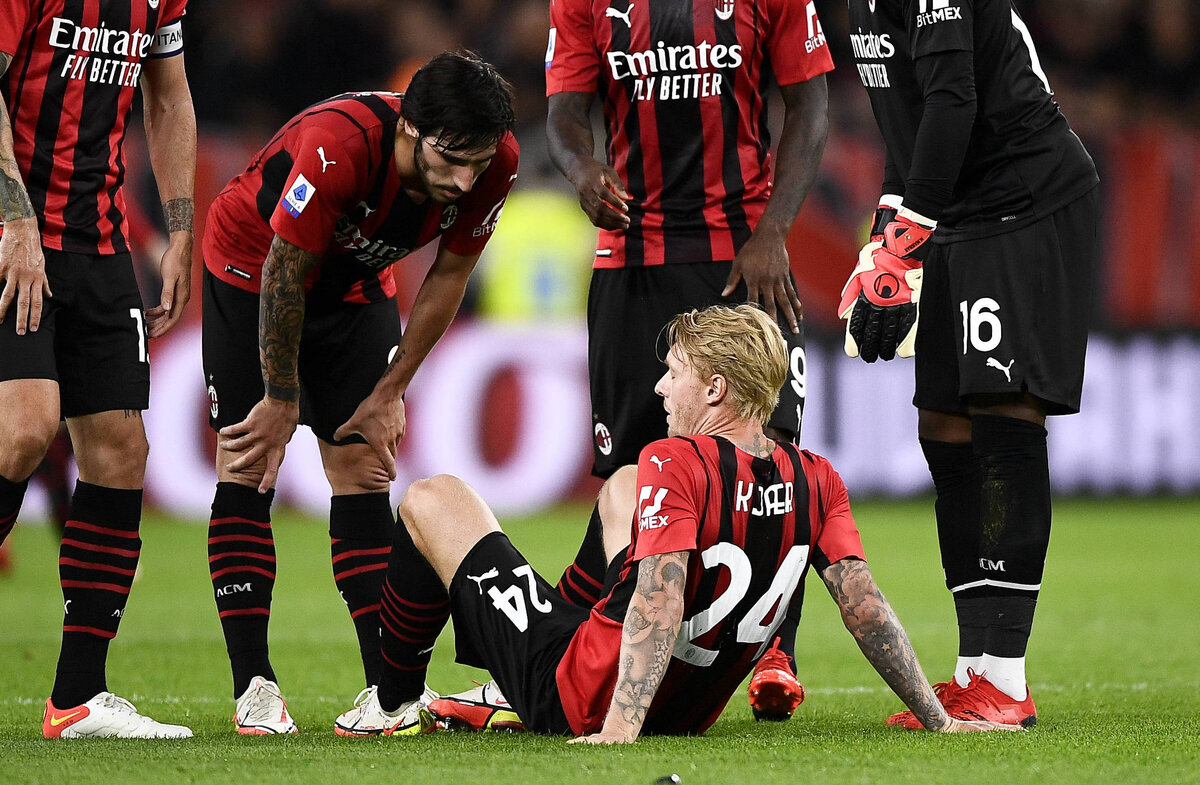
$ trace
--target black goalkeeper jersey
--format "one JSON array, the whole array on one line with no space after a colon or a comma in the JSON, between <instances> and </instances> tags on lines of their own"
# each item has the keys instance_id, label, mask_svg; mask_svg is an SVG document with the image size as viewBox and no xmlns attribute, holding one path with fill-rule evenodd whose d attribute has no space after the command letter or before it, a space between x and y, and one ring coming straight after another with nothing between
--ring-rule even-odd
<instances>
[{"instance_id":1,"label":"black goalkeeper jersey","mask_svg":"<svg viewBox=\"0 0 1200 785\"><path fill-rule=\"evenodd\" d=\"M1008 0L848 0L851 42L860 79L866 87L888 152L883 192L902 196L906 207L940 222L935 242L1007 232L1051 213L1092 189L1099 182L1094 163L1056 104L1026 26Z\"/></svg>"}]
</instances>

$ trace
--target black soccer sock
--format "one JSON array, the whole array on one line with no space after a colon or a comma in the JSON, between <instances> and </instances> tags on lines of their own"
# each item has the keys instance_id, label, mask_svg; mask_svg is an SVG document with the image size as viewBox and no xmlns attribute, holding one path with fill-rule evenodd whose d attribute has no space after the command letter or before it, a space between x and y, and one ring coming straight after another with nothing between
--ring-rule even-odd
<instances>
[{"instance_id":1,"label":"black soccer sock","mask_svg":"<svg viewBox=\"0 0 1200 785\"><path fill-rule=\"evenodd\" d=\"M15 524L22 504L28 484L28 479L17 482L12 481L0 475L0 546L4 543Z\"/></svg>"},{"instance_id":2,"label":"black soccer sock","mask_svg":"<svg viewBox=\"0 0 1200 785\"><path fill-rule=\"evenodd\" d=\"M210 574L215 594L215 600L232 668L234 697L241 696L255 675L275 681L276 677L269 661L268 630L271 602L276 570L276 558L270 514L274 490L261 495L255 488L229 482L218 482L209 527L208 549Z\"/></svg>"},{"instance_id":3,"label":"black soccer sock","mask_svg":"<svg viewBox=\"0 0 1200 785\"><path fill-rule=\"evenodd\" d=\"M76 484L71 510L60 547L59 570L64 603L64 615L62 644L51 699L57 708L76 706L107 690L105 672L108 643L117 633L136 570L141 548L139 529L143 491L102 487L80 481Z\"/></svg>"},{"instance_id":4,"label":"black soccer sock","mask_svg":"<svg viewBox=\"0 0 1200 785\"><path fill-rule=\"evenodd\" d=\"M593 509L586 532L574 562L566 568L556 588L566 600L577 606L589 608L598 602L603 587L608 564L605 556L603 538L603 523L599 511L598 501Z\"/></svg>"},{"instance_id":5,"label":"black soccer sock","mask_svg":"<svg viewBox=\"0 0 1200 785\"><path fill-rule=\"evenodd\" d=\"M384 711L395 711L402 703L420 696L424 689L426 673L435 642L450 615L449 596L439 577L416 547L402 520L395 525L395 534L382 593L380 614L383 672L378 687L378 699Z\"/></svg>"},{"instance_id":6,"label":"black soccer sock","mask_svg":"<svg viewBox=\"0 0 1200 785\"><path fill-rule=\"evenodd\" d=\"M1005 584L991 587L988 624L984 652L997 657L1023 657L1028 642L1048 548L1051 525L1051 500L1046 429L1039 424L1020 419L987 415L972 416L972 441L982 469L980 562L983 575L991 582Z\"/></svg>"},{"instance_id":7,"label":"black soccer sock","mask_svg":"<svg viewBox=\"0 0 1200 785\"><path fill-rule=\"evenodd\" d=\"M790 604L786 615L782 623L777 629L778 647L788 658L793 673L797 672L795 653L795 643L798 630L798 626L801 616L802 604L797 596Z\"/></svg>"},{"instance_id":8,"label":"black soccer sock","mask_svg":"<svg viewBox=\"0 0 1200 785\"><path fill-rule=\"evenodd\" d=\"M356 631L363 663L366 685L379 684L382 667L379 612L381 591L388 564L395 525L388 492L333 496L331 500L330 525L331 553L335 584L348 608Z\"/></svg>"},{"instance_id":9,"label":"black soccer sock","mask_svg":"<svg viewBox=\"0 0 1200 785\"><path fill-rule=\"evenodd\" d=\"M970 586L979 581L980 495L981 472L979 462L970 443L951 443L922 438L920 442L936 490L935 513L941 559L947 588L953 593L959 636L959 657L977 657L983 655L985 626L972 598L979 596L980 588Z\"/></svg>"}]
</instances>

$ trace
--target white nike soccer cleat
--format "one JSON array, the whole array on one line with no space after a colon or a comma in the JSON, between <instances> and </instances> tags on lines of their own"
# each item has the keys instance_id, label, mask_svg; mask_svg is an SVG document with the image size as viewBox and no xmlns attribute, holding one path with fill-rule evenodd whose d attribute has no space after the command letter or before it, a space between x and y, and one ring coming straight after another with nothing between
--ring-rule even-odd
<instances>
[{"instance_id":1,"label":"white nike soccer cleat","mask_svg":"<svg viewBox=\"0 0 1200 785\"><path fill-rule=\"evenodd\" d=\"M43 734L46 739L101 738L175 739L193 737L192 731L188 727L161 723L139 713L130 702L110 692L101 692L83 704L61 711L48 698L43 719Z\"/></svg>"},{"instance_id":2,"label":"white nike soccer cleat","mask_svg":"<svg viewBox=\"0 0 1200 785\"><path fill-rule=\"evenodd\" d=\"M435 729L435 721L426 706L439 696L427 687L419 698L404 703L394 712L385 712L379 703L376 686L370 686L359 693L352 709L340 715L335 722L335 731L338 735L355 737L370 736L415 735L426 733Z\"/></svg>"},{"instance_id":3,"label":"white nike soccer cleat","mask_svg":"<svg viewBox=\"0 0 1200 785\"><path fill-rule=\"evenodd\" d=\"M254 735L293 734L299 731L289 714L278 684L261 676L254 676L243 694L237 699L235 714L232 718L239 734Z\"/></svg>"},{"instance_id":4,"label":"white nike soccer cleat","mask_svg":"<svg viewBox=\"0 0 1200 785\"><path fill-rule=\"evenodd\" d=\"M487 730L519 731L524 730L523 722L502 693L496 682L493 680L466 691L441 697L430 703L429 708L440 727L450 730L480 731Z\"/></svg>"}]
</instances>

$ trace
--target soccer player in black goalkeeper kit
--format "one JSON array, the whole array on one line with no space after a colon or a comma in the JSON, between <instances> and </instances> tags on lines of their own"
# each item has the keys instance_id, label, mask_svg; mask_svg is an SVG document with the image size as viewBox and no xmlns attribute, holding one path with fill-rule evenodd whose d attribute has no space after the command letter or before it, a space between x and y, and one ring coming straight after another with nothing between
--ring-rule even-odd
<instances>
[{"instance_id":1,"label":"soccer player in black goalkeeper kit","mask_svg":"<svg viewBox=\"0 0 1200 785\"><path fill-rule=\"evenodd\" d=\"M1049 539L1051 508L1045 416L1078 412L1083 381L1089 280L1097 249L1098 179L1092 160L1058 108L1026 27L1009 0L849 0L850 31L857 70L868 91L887 151L881 197L871 234L843 294L838 314L847 321L846 352L870 362L915 355L919 437L936 489L935 509L945 581L953 596L959 630L959 651L954 677L939 685L939 697L951 716L1034 725L1037 713L1025 679L1025 657ZM889 718L888 724L918 728L914 717L908 711Z\"/></svg>"}]
</instances>

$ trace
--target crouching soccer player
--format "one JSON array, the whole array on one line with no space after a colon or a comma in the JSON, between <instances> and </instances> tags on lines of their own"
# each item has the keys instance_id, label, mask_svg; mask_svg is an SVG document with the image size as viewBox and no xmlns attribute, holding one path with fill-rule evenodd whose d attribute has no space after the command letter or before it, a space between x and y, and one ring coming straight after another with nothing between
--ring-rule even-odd
<instances>
[{"instance_id":1,"label":"crouching soccer player","mask_svg":"<svg viewBox=\"0 0 1200 785\"><path fill-rule=\"evenodd\" d=\"M668 370L654 388L664 400L670 436L644 447L637 465L617 472L601 490L604 544L610 563L606 593L591 609L569 604L515 549L480 496L463 481L448 474L413 483L403 499L382 599L384 677L335 722L338 734L353 736L417 734L435 726L425 677L435 640L449 617L454 619L459 661L488 669L530 731L574 735L589 743L632 742L641 734L700 734L708 728L773 639L810 565L816 565L865 655L926 727L937 731L988 730L1006 726L950 719L925 679L903 629L870 576L841 479L824 458L766 438L762 429L787 373L787 348L778 326L762 310L744 305L687 312L669 324Z\"/></svg>"}]
</instances>

